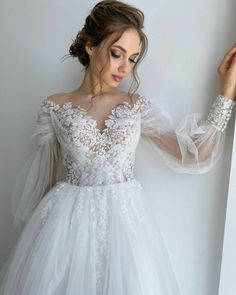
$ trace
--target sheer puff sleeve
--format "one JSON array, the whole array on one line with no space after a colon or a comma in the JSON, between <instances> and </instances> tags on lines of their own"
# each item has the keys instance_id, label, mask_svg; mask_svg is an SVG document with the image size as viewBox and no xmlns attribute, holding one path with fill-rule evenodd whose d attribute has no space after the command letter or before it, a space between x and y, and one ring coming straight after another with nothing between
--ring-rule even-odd
<instances>
[{"instance_id":1,"label":"sheer puff sleeve","mask_svg":"<svg viewBox=\"0 0 236 295\"><path fill-rule=\"evenodd\" d=\"M213 103L208 114L200 113L193 113L186 116L174 127L170 118L167 117L159 106L155 105L145 98L145 102L141 111L141 134L152 146L163 159L170 168L180 173L198 174L208 172L216 163L222 155L225 139L225 133L224 131L231 116L235 101L219 94Z\"/></svg>"},{"instance_id":2,"label":"sheer puff sleeve","mask_svg":"<svg viewBox=\"0 0 236 295\"><path fill-rule=\"evenodd\" d=\"M59 154L60 146L54 131L50 110L42 101L38 114L36 124L32 138L35 138L37 147L35 151L31 154L17 175L11 196L11 205L13 217L13 226L17 231L22 229L31 215L33 211L40 201L44 196L60 178L59 169Z\"/></svg>"}]
</instances>

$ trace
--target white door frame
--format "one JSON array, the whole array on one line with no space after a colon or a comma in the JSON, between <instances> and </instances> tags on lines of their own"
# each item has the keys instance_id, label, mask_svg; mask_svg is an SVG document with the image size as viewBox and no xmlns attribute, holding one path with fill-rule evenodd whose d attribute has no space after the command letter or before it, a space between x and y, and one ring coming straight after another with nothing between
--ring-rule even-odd
<instances>
[{"instance_id":1,"label":"white door frame","mask_svg":"<svg viewBox=\"0 0 236 295\"><path fill-rule=\"evenodd\" d=\"M222 253L221 268L219 283L219 290L218 295L232 295L236 294L236 272L235 268L236 264L236 136L235 132L236 128L236 120L235 122L234 131L234 135L232 153L231 165L229 183L228 196L226 210L225 224Z\"/></svg>"}]
</instances>

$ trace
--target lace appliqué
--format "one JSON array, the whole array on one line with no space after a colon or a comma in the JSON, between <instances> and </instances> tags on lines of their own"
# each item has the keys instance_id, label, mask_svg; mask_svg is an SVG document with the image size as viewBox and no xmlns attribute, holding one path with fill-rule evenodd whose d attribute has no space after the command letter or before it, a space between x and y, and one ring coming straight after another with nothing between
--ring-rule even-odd
<instances>
[{"instance_id":1,"label":"lace appliqu\u00e9","mask_svg":"<svg viewBox=\"0 0 236 295\"><path fill-rule=\"evenodd\" d=\"M41 225L33 245L31 254L29 255L30 263L34 263L35 252L41 240L42 236L41 237L42 230L51 214L57 214L58 208L62 206L65 199L70 190L79 190L77 195L73 194L74 201L72 206L71 215L68 225L73 237L79 226L81 226L82 215L88 213L87 208L90 213L91 223L93 234L91 235L92 243L94 243L95 249L94 263L95 267L93 274L93 279L96 285L97 294L102 294L106 269L111 247L111 243L112 239L110 235L112 231L112 222L111 217L114 206L118 210L120 215L131 232L135 235L141 227L140 224L144 222L142 214L139 209L140 203L140 195L138 192L143 189L140 184L134 180L133 182L127 183L121 183L114 186L112 185L107 187L99 186L86 186L78 188L74 187L69 188L65 182L60 182L55 186L53 195L44 205L40 210L40 215ZM57 221L57 217L54 216L55 228Z\"/></svg>"},{"instance_id":2,"label":"lace appliqu\u00e9","mask_svg":"<svg viewBox=\"0 0 236 295\"><path fill-rule=\"evenodd\" d=\"M77 230L82 216L83 212L87 212L87 205L91 214L93 234L91 238L95 244L95 263L96 267L92 277L96 283L97 294L102 294L104 283L104 279L110 252L112 239L110 235L111 231L112 222L111 218L114 205L116 210L120 210L120 215L124 220L124 224L128 225L130 231L135 234L140 227L140 223L144 222L142 214L138 208L138 205L140 201L140 197L137 193L137 188L142 189L142 188L138 182L134 181L129 183L129 187L125 184L119 183L120 187L115 186L101 187L97 186L93 187L81 187L79 195L75 199L72 215L71 214L70 228L72 232ZM134 187L135 191L131 191Z\"/></svg>"},{"instance_id":3,"label":"lace appliqu\u00e9","mask_svg":"<svg viewBox=\"0 0 236 295\"><path fill-rule=\"evenodd\" d=\"M122 181L132 179L135 148L138 142L140 134L140 117L147 110L150 103L145 97L139 96L132 106L126 101L112 109L110 115L108 115L105 121L105 127L101 132L97 127L97 122L85 109L79 106L73 106L71 102L66 102L61 106L47 99L42 102L41 106L44 111L50 112L57 122L59 126L57 130L58 135L62 138L67 150L62 153L62 160L67 172L66 181L75 184L89 185L98 184L108 184ZM71 155L72 153L68 152L68 147L78 155L78 159ZM81 166L80 155L83 156L83 163ZM124 160L120 161L121 154L124 154Z\"/></svg>"},{"instance_id":4,"label":"lace appliqu\u00e9","mask_svg":"<svg viewBox=\"0 0 236 295\"><path fill-rule=\"evenodd\" d=\"M55 207L60 205L59 197L49 199L46 203L44 207L43 206L40 212L40 227L36 236L34 242L32 246L32 251L30 255L29 256L30 264L32 264L34 260L35 254L36 251L37 253L37 244L40 242L42 230L43 227L46 223L52 211ZM64 188L65 184L64 182L59 182L55 185L54 189L57 195L63 188ZM56 228L56 223L54 225Z\"/></svg>"}]
</instances>

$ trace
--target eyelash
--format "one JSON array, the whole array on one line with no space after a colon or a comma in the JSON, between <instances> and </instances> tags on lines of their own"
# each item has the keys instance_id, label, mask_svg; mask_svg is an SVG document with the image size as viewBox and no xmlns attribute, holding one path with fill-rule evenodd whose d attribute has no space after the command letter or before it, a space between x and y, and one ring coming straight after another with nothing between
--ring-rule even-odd
<instances>
[{"instance_id":1,"label":"eyelash","mask_svg":"<svg viewBox=\"0 0 236 295\"><path fill-rule=\"evenodd\" d=\"M116 55L113 51L111 51L111 55L116 58L119 58L121 56ZM136 64L136 61L131 59L130 58L131 63Z\"/></svg>"}]
</instances>

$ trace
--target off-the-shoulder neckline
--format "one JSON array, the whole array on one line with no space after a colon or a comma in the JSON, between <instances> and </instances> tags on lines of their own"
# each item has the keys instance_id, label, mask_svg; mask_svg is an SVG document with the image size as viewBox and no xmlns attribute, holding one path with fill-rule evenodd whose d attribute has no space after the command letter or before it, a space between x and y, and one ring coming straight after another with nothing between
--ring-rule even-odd
<instances>
[{"instance_id":1,"label":"off-the-shoulder neckline","mask_svg":"<svg viewBox=\"0 0 236 295\"><path fill-rule=\"evenodd\" d=\"M55 110L63 110L68 108L74 110L82 111L83 115L87 117L87 119L91 120L95 123L96 127L95 129L96 129L101 136L104 135L107 130L108 130L107 123L114 115L115 113L119 108L124 109L127 107L131 111L135 110L143 99L147 99L144 96L139 94L137 98L133 104L130 104L127 100L123 101L117 105L112 108L109 113L104 120L103 124L104 128L100 129L99 127L98 129L98 122L94 115L88 113L87 109L79 105L74 105L72 101L66 101L62 104L61 105L52 100L49 100L47 96L43 101L42 104L49 104L49 106L55 108Z\"/></svg>"},{"instance_id":2,"label":"off-the-shoulder neckline","mask_svg":"<svg viewBox=\"0 0 236 295\"><path fill-rule=\"evenodd\" d=\"M48 97L46 97L43 101L42 103L45 103L50 105L56 108L57 109L62 109L68 106L72 109L78 109L82 111L87 113L89 116L88 110L80 105L76 105L71 101L68 100L64 102L61 104L55 102L55 101L48 99ZM131 109L136 107L136 105L138 105L142 99L146 99L145 98L144 96L139 94L137 98L133 104L132 105L129 101L125 100L121 102L117 105L113 107L110 111L112 113L118 108L123 105L126 106L127 106Z\"/></svg>"}]
</instances>

